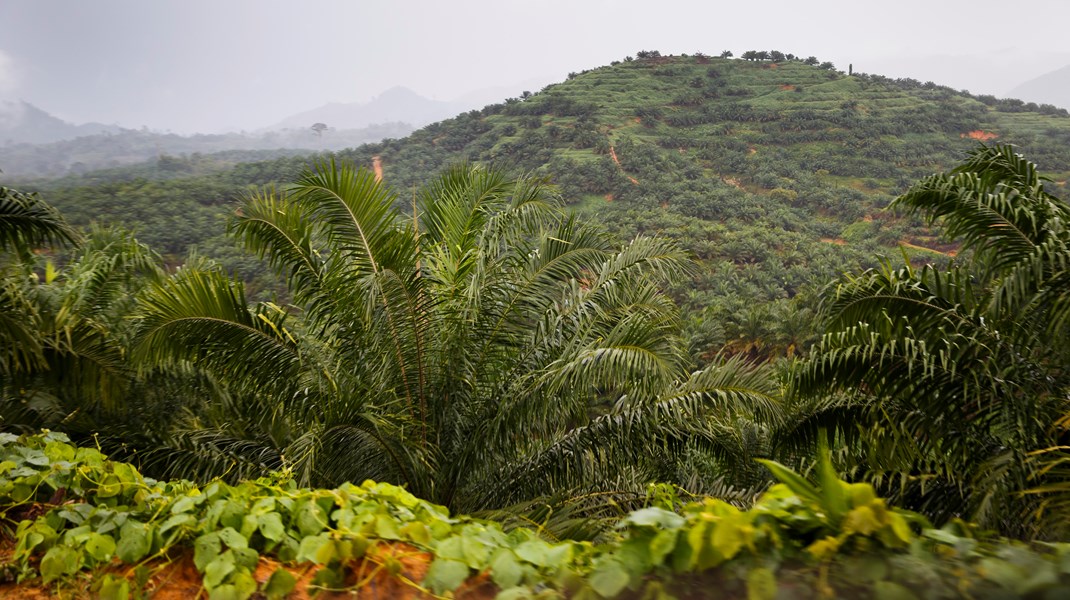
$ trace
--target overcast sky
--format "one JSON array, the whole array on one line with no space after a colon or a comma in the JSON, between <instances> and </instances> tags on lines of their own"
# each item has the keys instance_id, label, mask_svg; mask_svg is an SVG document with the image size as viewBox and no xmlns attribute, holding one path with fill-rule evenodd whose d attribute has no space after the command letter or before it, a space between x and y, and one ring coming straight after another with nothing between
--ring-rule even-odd
<instances>
[{"instance_id":1,"label":"overcast sky","mask_svg":"<svg viewBox=\"0 0 1070 600\"><path fill-rule=\"evenodd\" d=\"M37 0L1 0L0 5L0 99L20 98L76 124L91 121L188 133L265 127L291 114L331 102L367 101L392 86L403 85L429 97L446 101L479 89L563 80L569 72L600 66L645 48L668 54L773 49L833 61L839 68L927 80L978 93L1004 94L1017 84L1070 63L1070 0L793 0L734 1L700 0Z\"/></svg>"}]
</instances>

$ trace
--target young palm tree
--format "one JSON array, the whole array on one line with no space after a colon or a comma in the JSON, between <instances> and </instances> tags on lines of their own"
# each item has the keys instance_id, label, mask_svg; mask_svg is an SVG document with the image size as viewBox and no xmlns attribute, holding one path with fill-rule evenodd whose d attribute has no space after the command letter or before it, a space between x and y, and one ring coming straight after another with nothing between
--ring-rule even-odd
<instances>
[{"instance_id":1,"label":"young palm tree","mask_svg":"<svg viewBox=\"0 0 1070 600\"><path fill-rule=\"evenodd\" d=\"M15 429L59 428L79 438L101 429L116 416L114 410L127 410L128 388L134 381L134 373L127 367L125 355L132 333L131 311L136 307L135 294L149 279L162 274L159 258L126 232L113 229L94 228L61 268L56 268L50 260L45 262L43 278L39 276L39 265L28 261L17 261L8 265L8 276L4 282L24 307L20 312L4 310L0 314L18 320L26 336L17 342L17 349L33 351L35 360L15 369L7 369L0 381L0 427Z\"/></svg>"},{"instance_id":2,"label":"young palm tree","mask_svg":"<svg viewBox=\"0 0 1070 600\"><path fill-rule=\"evenodd\" d=\"M415 494L463 511L498 507L552 492L590 489L649 477L658 455L696 442L729 457L738 444L707 425L709 419L776 414L771 385L740 365L717 366L688 379L675 308L658 285L687 271L690 264L675 246L659 238L639 238L617 248L602 234L562 214L553 190L537 179L510 180L494 169L454 166L414 195L411 215L395 209L398 199L368 173L330 162L307 173L284 192L269 189L246 197L231 228L234 234L286 278L294 305L286 310L270 303L248 306L241 284L213 270L183 269L148 295L139 346L140 358L151 362L190 361L225 381L235 404L216 425L199 418L174 447L146 459L187 474L207 463L245 473L271 468L291 468L303 483L326 484L371 478L405 484Z\"/></svg>"},{"instance_id":3,"label":"young palm tree","mask_svg":"<svg viewBox=\"0 0 1070 600\"><path fill-rule=\"evenodd\" d=\"M868 459L860 466L876 479L899 485L903 500L939 519L961 515L1015 534L1045 533L1042 506L1024 492L1037 484L1040 471L1029 453L1066 443L1065 417L1070 411L1070 352L1066 327L1070 304L1070 207L1047 192L1034 166L1007 146L980 147L959 168L923 179L893 204L942 223L948 235L959 240L972 261L953 265L944 272L933 267L872 270L844 278L825 294L826 334L799 371L795 383L799 416L785 440L810 440L819 426L833 426ZM1042 521L1026 521L1027 513Z\"/></svg>"},{"instance_id":4,"label":"young palm tree","mask_svg":"<svg viewBox=\"0 0 1070 600\"><path fill-rule=\"evenodd\" d=\"M43 346L36 323L38 318L34 306L25 296L26 281L29 274L26 267L32 256L32 250L50 243L74 243L78 237L75 231L68 226L54 209L35 195L26 194L0 186L0 383L14 374L44 365Z\"/></svg>"}]
</instances>

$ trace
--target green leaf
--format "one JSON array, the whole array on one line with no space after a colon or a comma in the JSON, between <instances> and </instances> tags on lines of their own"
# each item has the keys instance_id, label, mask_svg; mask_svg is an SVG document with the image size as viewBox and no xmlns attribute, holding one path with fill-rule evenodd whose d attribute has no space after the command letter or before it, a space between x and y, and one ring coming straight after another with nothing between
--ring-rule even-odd
<instances>
[{"instance_id":1,"label":"green leaf","mask_svg":"<svg viewBox=\"0 0 1070 600\"><path fill-rule=\"evenodd\" d=\"M137 562L146 556L151 549L152 541L151 529L148 525L129 519L120 530L120 537L115 550L116 554L124 563L131 564Z\"/></svg>"},{"instance_id":2,"label":"green leaf","mask_svg":"<svg viewBox=\"0 0 1070 600\"><path fill-rule=\"evenodd\" d=\"M821 428L818 437L818 454L817 475L821 487L820 491L823 501L821 505L831 519L833 523L839 523L848 509L847 499L843 486L832 465L826 430Z\"/></svg>"},{"instance_id":3,"label":"green leaf","mask_svg":"<svg viewBox=\"0 0 1070 600\"><path fill-rule=\"evenodd\" d=\"M201 536L196 539L194 543L194 562L197 569L203 572L206 566L217 558L221 551L221 545L219 539L218 533L213 532Z\"/></svg>"},{"instance_id":4,"label":"green leaf","mask_svg":"<svg viewBox=\"0 0 1070 600\"><path fill-rule=\"evenodd\" d=\"M533 600L536 596L531 589L525 586L519 586L506 589L503 589L496 595L495 600Z\"/></svg>"},{"instance_id":5,"label":"green leaf","mask_svg":"<svg viewBox=\"0 0 1070 600\"><path fill-rule=\"evenodd\" d=\"M919 596L907 588L897 583L886 581L879 581L874 584L874 596L875 600L916 600Z\"/></svg>"},{"instance_id":6,"label":"green leaf","mask_svg":"<svg viewBox=\"0 0 1070 600\"><path fill-rule=\"evenodd\" d=\"M408 539L416 544L426 547L430 545L431 541L431 536L428 527L422 522L414 521L400 528L399 532Z\"/></svg>"},{"instance_id":7,"label":"green leaf","mask_svg":"<svg viewBox=\"0 0 1070 600\"><path fill-rule=\"evenodd\" d=\"M440 594L457 589L469 576L469 567L461 561L450 559L436 558L431 564L422 583L436 594Z\"/></svg>"},{"instance_id":8,"label":"green leaf","mask_svg":"<svg viewBox=\"0 0 1070 600\"><path fill-rule=\"evenodd\" d=\"M129 600L130 596L130 582L124 578L109 575L105 575L97 592L99 600Z\"/></svg>"},{"instance_id":9,"label":"green leaf","mask_svg":"<svg viewBox=\"0 0 1070 600\"><path fill-rule=\"evenodd\" d=\"M747 585L747 594L748 600L772 600L776 597L778 588L775 575L771 569L762 567L749 569L746 577Z\"/></svg>"},{"instance_id":10,"label":"green leaf","mask_svg":"<svg viewBox=\"0 0 1070 600\"><path fill-rule=\"evenodd\" d=\"M684 518L673 512L657 507L649 507L630 512L623 522L631 525L640 526L664 528L679 528L686 522Z\"/></svg>"},{"instance_id":11,"label":"green leaf","mask_svg":"<svg viewBox=\"0 0 1070 600\"><path fill-rule=\"evenodd\" d=\"M725 517L718 521L715 525L712 538L712 543L714 547L726 560L733 558L739 551L742 547L745 541L745 535L740 525L735 518L729 517Z\"/></svg>"},{"instance_id":12,"label":"green leaf","mask_svg":"<svg viewBox=\"0 0 1070 600\"><path fill-rule=\"evenodd\" d=\"M159 528L161 535L166 533L173 528L195 522L196 518L190 514L175 514L162 523Z\"/></svg>"},{"instance_id":13,"label":"green leaf","mask_svg":"<svg viewBox=\"0 0 1070 600\"><path fill-rule=\"evenodd\" d=\"M376 519L375 528L376 534L379 538L387 540L399 540L403 538L399 533L396 520L387 515L379 515Z\"/></svg>"},{"instance_id":14,"label":"green leaf","mask_svg":"<svg viewBox=\"0 0 1070 600\"><path fill-rule=\"evenodd\" d=\"M656 533L650 543L650 557L653 564L658 565L662 564L667 556L675 549L677 542L679 532L676 530L663 530Z\"/></svg>"},{"instance_id":15,"label":"green leaf","mask_svg":"<svg viewBox=\"0 0 1070 600\"><path fill-rule=\"evenodd\" d=\"M248 540L232 527L225 527L218 532L219 539L230 548L248 548Z\"/></svg>"},{"instance_id":16,"label":"green leaf","mask_svg":"<svg viewBox=\"0 0 1070 600\"><path fill-rule=\"evenodd\" d=\"M243 567L251 570L255 569L259 561L260 555L254 548L233 548L229 551L233 552L235 559L235 564L239 567Z\"/></svg>"},{"instance_id":17,"label":"green leaf","mask_svg":"<svg viewBox=\"0 0 1070 600\"><path fill-rule=\"evenodd\" d=\"M297 560L303 562L313 562L321 565L326 564L335 558L336 552L334 543L326 532L318 535L307 537L301 540L297 556Z\"/></svg>"},{"instance_id":18,"label":"green leaf","mask_svg":"<svg viewBox=\"0 0 1070 600\"><path fill-rule=\"evenodd\" d=\"M597 567L590 577L589 582L592 589L604 598L611 598L617 596L629 584L630 576L622 564L615 560L607 560Z\"/></svg>"},{"instance_id":19,"label":"green leaf","mask_svg":"<svg viewBox=\"0 0 1070 600\"><path fill-rule=\"evenodd\" d=\"M514 550L517 556L522 559L537 566L542 567L548 566L548 556L549 544L542 540L538 539L532 539L519 544Z\"/></svg>"},{"instance_id":20,"label":"green leaf","mask_svg":"<svg viewBox=\"0 0 1070 600\"><path fill-rule=\"evenodd\" d=\"M43 580L47 584L63 576L72 574L80 568L81 564L80 554L72 548L58 544L47 551L41 561L40 570Z\"/></svg>"},{"instance_id":21,"label":"green leaf","mask_svg":"<svg viewBox=\"0 0 1070 600\"><path fill-rule=\"evenodd\" d=\"M280 567L273 572L264 586L263 591L268 600L280 600L284 598L294 590L297 580L295 576L285 569Z\"/></svg>"},{"instance_id":22,"label":"green leaf","mask_svg":"<svg viewBox=\"0 0 1070 600\"><path fill-rule=\"evenodd\" d=\"M1023 583L1025 579L1025 573L1021 570L1009 562L992 557L989 557L982 560L978 566L978 570L984 578L994 582L1006 589L1016 592Z\"/></svg>"},{"instance_id":23,"label":"green leaf","mask_svg":"<svg viewBox=\"0 0 1070 600\"><path fill-rule=\"evenodd\" d=\"M220 585L227 576L234 571L236 567L233 553L228 550L217 557L204 568L204 586L210 590Z\"/></svg>"},{"instance_id":24,"label":"green leaf","mask_svg":"<svg viewBox=\"0 0 1070 600\"><path fill-rule=\"evenodd\" d=\"M491 575L494 582L499 588L504 589L516 586L520 583L523 575L523 571L514 554L509 549L503 549L498 552L490 563Z\"/></svg>"},{"instance_id":25,"label":"green leaf","mask_svg":"<svg viewBox=\"0 0 1070 600\"><path fill-rule=\"evenodd\" d=\"M817 506L821 506L823 502L821 496L816 488L804 478L790 469L774 461L763 459L756 459L756 461L766 467L777 479L783 483L794 493L801 498Z\"/></svg>"},{"instance_id":26,"label":"green leaf","mask_svg":"<svg viewBox=\"0 0 1070 600\"><path fill-rule=\"evenodd\" d=\"M285 528L282 522L281 516L276 511L258 515L257 520L259 530L265 539L276 542L282 539L285 534Z\"/></svg>"},{"instance_id":27,"label":"green leaf","mask_svg":"<svg viewBox=\"0 0 1070 600\"><path fill-rule=\"evenodd\" d=\"M93 531L89 536L85 544L85 549L86 553L98 562L105 562L110 560L116 549L116 542L109 536L102 535Z\"/></svg>"},{"instance_id":28,"label":"green leaf","mask_svg":"<svg viewBox=\"0 0 1070 600\"><path fill-rule=\"evenodd\" d=\"M320 533L326 525L327 521L326 516L322 508L314 501L305 501L297 511L296 525L303 536L311 536Z\"/></svg>"}]
</instances>

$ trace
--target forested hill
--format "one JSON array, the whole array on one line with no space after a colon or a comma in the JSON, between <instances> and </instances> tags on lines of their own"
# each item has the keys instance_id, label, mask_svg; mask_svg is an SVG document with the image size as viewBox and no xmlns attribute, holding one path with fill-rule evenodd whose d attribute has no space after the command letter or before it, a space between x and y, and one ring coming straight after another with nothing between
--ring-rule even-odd
<instances>
[{"instance_id":1,"label":"forested hill","mask_svg":"<svg viewBox=\"0 0 1070 600\"><path fill-rule=\"evenodd\" d=\"M1050 189L1061 197L1070 167L1070 118L1062 109L963 93L935 84L840 72L815 60L744 60L641 52L639 57L574 75L541 91L428 126L407 137L343 151L337 156L380 171L405 200L411 187L458 160L489 161L550 176L581 215L599 220L622 239L653 231L677 239L703 263L695 281L675 293L683 306L693 349L698 357L723 348L765 356L791 354L812 332L808 292L841 272L886 256L899 260L901 246L921 260L944 260L955 251L919 225L882 211L891 199L919 177L955 165L969 148L989 139L1016 144L1056 180ZM191 244L219 257L248 277L256 276L256 265L222 239L227 208L244 186L291 179L308 158L285 158L192 175L171 161L59 180L36 186L71 220L83 224L92 219L123 223L136 228L140 239L179 259Z\"/></svg>"}]
</instances>

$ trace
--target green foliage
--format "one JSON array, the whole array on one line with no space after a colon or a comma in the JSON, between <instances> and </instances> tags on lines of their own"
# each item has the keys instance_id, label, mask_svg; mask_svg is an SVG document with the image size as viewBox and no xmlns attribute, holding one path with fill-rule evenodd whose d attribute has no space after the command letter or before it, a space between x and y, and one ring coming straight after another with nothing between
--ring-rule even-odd
<instances>
[{"instance_id":1,"label":"green foliage","mask_svg":"<svg viewBox=\"0 0 1070 600\"><path fill-rule=\"evenodd\" d=\"M583 203L580 217L600 221L620 240L657 232L702 260L701 275L671 288L686 317L715 318L728 338L722 341L695 333L692 337L692 355L699 363L722 350L767 359L802 352L808 344L797 344L768 316L766 326L755 330L746 308L788 301L855 266L874 267L902 241L928 249L931 236L920 220L896 219L880 211L913 180L956 163L971 146L970 132L988 132L1017 145L1058 172L1070 170L1070 120L1053 113L1001 111L996 104L933 84L869 75L844 76L771 49L766 58L785 56L774 70L768 62L660 55L591 70L536 93L431 125L401 140L390 140L338 152L337 158L369 167L378 156L387 182L400 191L419 187L448 165L463 160L499 164L552 177L570 204L595 195L599 201ZM310 161L298 156L215 169L190 156L181 169L162 172L156 164L35 184L78 226L97 220L137 228L139 238L177 264L193 245L247 282L249 296L264 299L283 288L255 258L239 253L223 234L225 219L247 186L291 182ZM865 235L845 236L840 233L856 222L865 224ZM402 193L398 208L411 211L409 193ZM809 325L802 338L817 336L817 327Z\"/></svg>"},{"instance_id":2,"label":"green foliage","mask_svg":"<svg viewBox=\"0 0 1070 600\"><path fill-rule=\"evenodd\" d=\"M957 598L967 588L974 597L1055 597L1070 589L1069 549L1065 544L1039 547L976 538L969 528L919 529L925 522L886 505L867 484L849 484L834 479L815 485L780 467L774 467L785 483L774 486L747 512L713 499L684 505L679 513L652 506L621 518L617 535L607 543L548 542L527 528L504 532L498 524L451 514L396 487L372 482L329 489L299 489L292 481L263 479L231 486L217 480L201 486L183 481L159 482L143 478L131 466L106 460L97 450L71 446L60 433L19 437L0 435L0 517L6 525L32 505L46 509L39 517L18 521L12 558L20 581L70 589L85 571L91 573L100 597L125 598L141 584L118 575L111 565L149 566L177 553L190 552L209 597L248 598L258 592L269 598L283 598L297 583L290 570L278 569L261 585L251 576L264 556L292 567L308 563L319 567L314 581L331 588L345 587L346 576L363 560L388 570L391 557L376 550L401 542L431 553L432 561L423 582L413 582L440 596L455 590L473 575L486 572L505 598L548 594L610 599L633 591L653 594L685 590L696 580L755 598L772 598L787 589L802 599L874 593L879 597L905 597L921 593L930 598ZM50 506L47 501L58 489L77 502ZM829 503L828 485L838 487L842 498Z\"/></svg>"},{"instance_id":3,"label":"green foliage","mask_svg":"<svg viewBox=\"0 0 1070 600\"><path fill-rule=\"evenodd\" d=\"M923 179L894 203L940 224L960 241L968 259L944 269L935 266L884 268L845 276L824 294L826 333L810 358L797 371L794 388L803 397L794 409L800 416L783 437L789 445L811 437L817 425L833 426L847 445L850 464L895 492L897 498L940 521L961 514L1010 534L1057 538L1065 532L1065 491L1060 491L1058 466L1064 461L1070 382L1067 319L1070 315L1070 207L1050 193L1033 165L1007 146L978 147L963 164L952 171Z\"/></svg>"},{"instance_id":4,"label":"green foliage","mask_svg":"<svg viewBox=\"0 0 1070 600\"><path fill-rule=\"evenodd\" d=\"M250 193L231 229L248 249L260 255L287 281L297 312L268 303L247 306L242 285L217 271L185 268L145 293L137 358L152 365L193 363L224 383L230 394L248 401L221 414L214 432L198 421L189 433L197 452L167 461L171 473L198 474L216 469L212 462L290 468L302 484L332 485L369 478L403 484L422 496L463 511L498 509L547 494L570 496L598 492L640 490L689 446L700 445L727 457L742 456L734 438L710 435L708 424L738 419L776 420L776 391L762 371L741 362L718 363L689 377L673 304L658 287L690 271L682 252L664 239L644 236L617 247L604 234L563 214L553 190L537 179L510 179L498 170L459 165L416 192L412 217L395 209L394 194L366 171L327 162L307 172L283 193L273 189Z\"/></svg>"}]
</instances>

